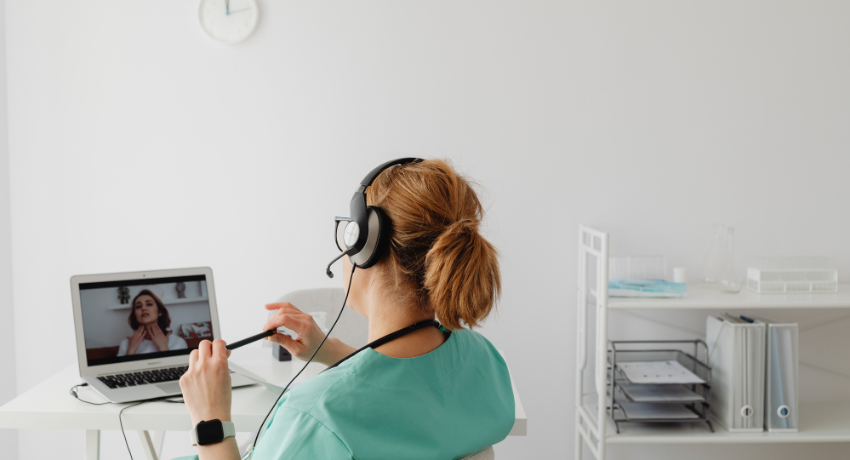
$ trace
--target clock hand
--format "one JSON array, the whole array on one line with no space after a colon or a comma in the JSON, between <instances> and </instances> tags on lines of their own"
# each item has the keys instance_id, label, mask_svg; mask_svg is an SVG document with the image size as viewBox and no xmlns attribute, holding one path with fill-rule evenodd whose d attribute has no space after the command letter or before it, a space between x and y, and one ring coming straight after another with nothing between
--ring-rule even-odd
<instances>
[{"instance_id":1,"label":"clock hand","mask_svg":"<svg viewBox=\"0 0 850 460\"><path fill-rule=\"evenodd\" d=\"M230 14L229 5L229 0L226 0L226 15L228 15Z\"/></svg>"},{"instance_id":2,"label":"clock hand","mask_svg":"<svg viewBox=\"0 0 850 460\"><path fill-rule=\"evenodd\" d=\"M252 8L244 8L242 9L231 11L227 14L230 15L240 12L249 10Z\"/></svg>"}]
</instances>

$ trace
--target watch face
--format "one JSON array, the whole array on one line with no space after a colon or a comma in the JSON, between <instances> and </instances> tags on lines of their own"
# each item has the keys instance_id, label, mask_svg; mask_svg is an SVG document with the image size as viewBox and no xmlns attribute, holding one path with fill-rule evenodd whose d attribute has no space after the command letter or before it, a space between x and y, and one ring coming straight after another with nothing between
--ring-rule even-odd
<instances>
[{"instance_id":1,"label":"watch face","mask_svg":"<svg viewBox=\"0 0 850 460\"><path fill-rule=\"evenodd\" d=\"M224 438L224 433L222 424L220 420L215 419L208 421L201 421L197 426L197 439L198 445L207 445L221 442Z\"/></svg>"}]
</instances>

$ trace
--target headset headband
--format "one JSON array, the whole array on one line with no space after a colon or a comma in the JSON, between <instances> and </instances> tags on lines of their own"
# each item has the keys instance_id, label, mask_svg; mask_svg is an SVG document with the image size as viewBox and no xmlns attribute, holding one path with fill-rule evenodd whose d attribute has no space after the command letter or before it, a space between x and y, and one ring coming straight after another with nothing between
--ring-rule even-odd
<instances>
[{"instance_id":1,"label":"headset headband","mask_svg":"<svg viewBox=\"0 0 850 460\"><path fill-rule=\"evenodd\" d=\"M361 186L365 187L370 186L379 174L390 167L401 164L414 163L424 161L419 158L414 158L402 158L389 161L375 168L369 173L367 174L361 182Z\"/></svg>"},{"instance_id":2,"label":"headset headband","mask_svg":"<svg viewBox=\"0 0 850 460\"><path fill-rule=\"evenodd\" d=\"M350 207L351 219L358 224L360 231L357 241L353 246L356 248L356 252L353 252L349 255L355 255L365 247L370 230L368 225L369 217L368 207L366 201L366 187L370 186L380 173L389 168L396 165L421 162L423 159L410 157L397 159L386 162L375 168L365 176L361 182L361 187L354 194L351 200Z\"/></svg>"}]
</instances>

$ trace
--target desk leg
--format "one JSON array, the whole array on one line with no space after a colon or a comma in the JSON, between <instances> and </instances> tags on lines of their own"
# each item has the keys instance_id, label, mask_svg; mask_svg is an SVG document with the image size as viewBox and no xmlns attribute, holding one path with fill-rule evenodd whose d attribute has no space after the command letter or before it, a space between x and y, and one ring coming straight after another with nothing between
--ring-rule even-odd
<instances>
[{"instance_id":1,"label":"desk leg","mask_svg":"<svg viewBox=\"0 0 850 460\"><path fill-rule=\"evenodd\" d=\"M86 430L85 435L85 460L99 460L100 446L100 430Z\"/></svg>"},{"instance_id":2,"label":"desk leg","mask_svg":"<svg viewBox=\"0 0 850 460\"><path fill-rule=\"evenodd\" d=\"M153 439L148 431L138 431L142 445L146 460L158 460L157 448L155 448Z\"/></svg>"},{"instance_id":3,"label":"desk leg","mask_svg":"<svg viewBox=\"0 0 850 460\"><path fill-rule=\"evenodd\" d=\"M166 431L164 430L160 430L155 433L153 443L157 457L161 457L164 443L164 438Z\"/></svg>"}]
</instances>

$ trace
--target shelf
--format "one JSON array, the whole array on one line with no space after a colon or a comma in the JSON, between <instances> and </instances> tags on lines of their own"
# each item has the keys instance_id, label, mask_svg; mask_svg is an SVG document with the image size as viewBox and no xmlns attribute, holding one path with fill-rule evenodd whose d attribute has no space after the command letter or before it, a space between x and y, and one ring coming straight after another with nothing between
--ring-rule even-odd
<instances>
[{"instance_id":1,"label":"shelf","mask_svg":"<svg viewBox=\"0 0 850 460\"><path fill-rule=\"evenodd\" d=\"M743 443L793 443L816 442L850 442L850 403L804 403L800 405L799 418L800 431L795 433L762 432L756 433L730 433L714 421L715 433L711 433L705 424L692 423L678 424L620 423L621 434L617 434L613 422L608 420L606 443L611 444L665 444L718 443L722 444Z\"/></svg>"},{"instance_id":2,"label":"shelf","mask_svg":"<svg viewBox=\"0 0 850 460\"><path fill-rule=\"evenodd\" d=\"M805 308L850 308L850 285L839 285L839 291L835 293L813 294L760 294L751 292L744 288L739 294L728 294L695 285L689 285L687 298L608 298L608 309L760 309Z\"/></svg>"},{"instance_id":3,"label":"shelf","mask_svg":"<svg viewBox=\"0 0 850 460\"><path fill-rule=\"evenodd\" d=\"M175 305L185 304L189 303L208 302L209 300L208 296L201 297L184 298L176 299L170 299L167 301L163 301L164 305L168 307ZM107 306L108 310L112 310L129 309L131 304L127 303L128 304L114 304Z\"/></svg>"}]
</instances>

